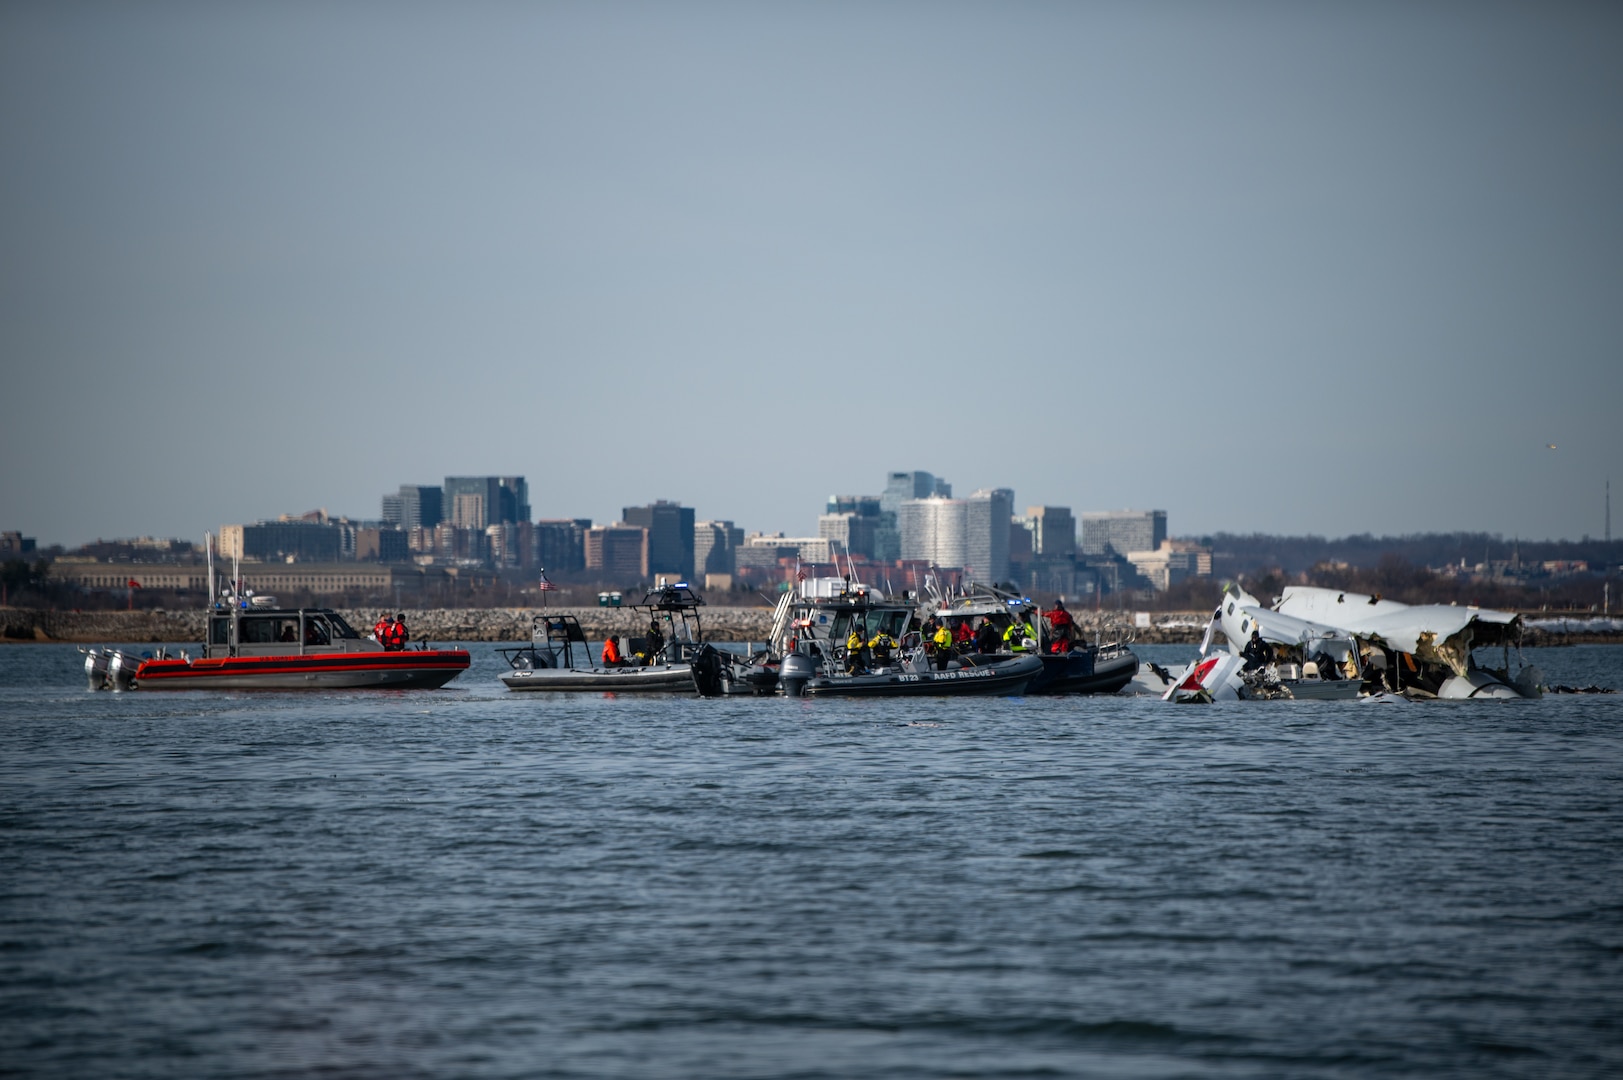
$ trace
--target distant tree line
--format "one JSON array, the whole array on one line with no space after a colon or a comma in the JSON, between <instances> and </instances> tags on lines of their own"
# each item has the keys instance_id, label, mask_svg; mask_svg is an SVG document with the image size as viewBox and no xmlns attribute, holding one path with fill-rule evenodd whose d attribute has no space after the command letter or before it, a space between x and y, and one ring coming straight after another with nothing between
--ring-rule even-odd
<instances>
[{"instance_id":1,"label":"distant tree line","mask_svg":"<svg viewBox=\"0 0 1623 1080\"><path fill-rule=\"evenodd\" d=\"M1296 536L1218 533L1196 539L1212 550L1214 577L1231 577L1263 567L1274 568L1286 574L1297 574L1324 563L1344 562L1353 567L1376 568L1390 555L1422 568L1510 560L1518 557L1524 563L1585 560L1596 571L1623 563L1623 541L1607 541L1586 537L1578 541L1524 540L1497 534L1456 532L1377 537L1367 533L1332 539L1314 535Z\"/></svg>"}]
</instances>

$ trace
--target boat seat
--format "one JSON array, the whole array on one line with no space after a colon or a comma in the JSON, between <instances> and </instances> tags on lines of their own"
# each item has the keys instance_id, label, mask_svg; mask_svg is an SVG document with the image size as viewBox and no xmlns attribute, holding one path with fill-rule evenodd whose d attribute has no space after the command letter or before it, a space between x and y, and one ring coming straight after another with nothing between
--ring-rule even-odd
<instances>
[{"instance_id":1,"label":"boat seat","mask_svg":"<svg viewBox=\"0 0 1623 1080\"><path fill-rule=\"evenodd\" d=\"M1305 678L1317 678L1319 675L1319 668L1316 662L1312 661L1306 661L1302 666L1302 676Z\"/></svg>"}]
</instances>

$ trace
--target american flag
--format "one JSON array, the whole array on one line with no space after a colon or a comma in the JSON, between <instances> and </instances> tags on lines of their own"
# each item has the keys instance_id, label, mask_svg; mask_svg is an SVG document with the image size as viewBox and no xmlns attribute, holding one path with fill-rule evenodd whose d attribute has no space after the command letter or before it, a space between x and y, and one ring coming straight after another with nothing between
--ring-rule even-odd
<instances>
[{"instance_id":1,"label":"american flag","mask_svg":"<svg viewBox=\"0 0 1623 1080\"><path fill-rule=\"evenodd\" d=\"M538 588L541 591L554 591L558 587L543 576L539 581Z\"/></svg>"},{"instance_id":2,"label":"american flag","mask_svg":"<svg viewBox=\"0 0 1623 1080\"><path fill-rule=\"evenodd\" d=\"M804 581L807 576L807 571L802 567L797 566L796 577L798 581Z\"/></svg>"}]
</instances>

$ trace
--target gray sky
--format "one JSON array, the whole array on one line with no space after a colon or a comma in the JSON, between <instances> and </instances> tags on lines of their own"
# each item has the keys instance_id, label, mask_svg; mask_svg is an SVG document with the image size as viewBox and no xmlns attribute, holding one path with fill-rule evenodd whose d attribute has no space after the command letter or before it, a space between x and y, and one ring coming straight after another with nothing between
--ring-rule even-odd
<instances>
[{"instance_id":1,"label":"gray sky","mask_svg":"<svg viewBox=\"0 0 1623 1080\"><path fill-rule=\"evenodd\" d=\"M382 492L455 474L526 474L536 515L616 519L622 506L668 497L748 528L810 533L829 493L878 493L887 469L931 469L961 492L1012 486L1018 505L1166 508L1172 533L1493 531L1536 538L1602 534L1605 478L1623 479L1623 13L1617 4L1200 3L13 4L0 6L0 526L62 543L144 534L196 537L220 524L313 509L375 518Z\"/></svg>"}]
</instances>

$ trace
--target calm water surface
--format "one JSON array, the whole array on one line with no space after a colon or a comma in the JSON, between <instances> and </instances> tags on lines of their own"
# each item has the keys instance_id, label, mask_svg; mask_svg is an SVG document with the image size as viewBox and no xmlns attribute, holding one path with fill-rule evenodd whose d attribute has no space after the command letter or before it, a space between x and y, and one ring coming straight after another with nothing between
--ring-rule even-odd
<instances>
[{"instance_id":1,"label":"calm water surface","mask_svg":"<svg viewBox=\"0 0 1623 1080\"><path fill-rule=\"evenodd\" d=\"M1623 1076L1623 702L1616 696L1421 705L1280 703L1178 708L1145 698L884 702L659 699L508 694L489 646L473 646L476 668L439 692L87 694L72 647L0 647L0 1075L63 1077L1428 1077ZM1536 655L1551 682L1623 686L1623 647L1579 647ZM1191 650L1148 648L1144 654L1171 663Z\"/></svg>"}]
</instances>

